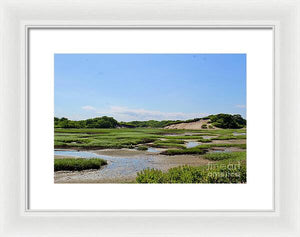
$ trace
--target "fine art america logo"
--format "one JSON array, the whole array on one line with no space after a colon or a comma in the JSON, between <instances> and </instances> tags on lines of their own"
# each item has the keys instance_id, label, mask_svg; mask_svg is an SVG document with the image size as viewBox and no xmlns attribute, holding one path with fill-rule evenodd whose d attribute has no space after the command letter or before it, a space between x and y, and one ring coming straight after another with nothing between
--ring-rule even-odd
<instances>
[{"instance_id":1,"label":"fine art america logo","mask_svg":"<svg viewBox=\"0 0 300 237\"><path fill-rule=\"evenodd\" d=\"M209 163L207 167L208 175L210 177L218 178L219 177L224 177L226 178L235 177L237 178L241 176L240 172L241 166L240 162L236 163L221 164Z\"/></svg>"}]
</instances>

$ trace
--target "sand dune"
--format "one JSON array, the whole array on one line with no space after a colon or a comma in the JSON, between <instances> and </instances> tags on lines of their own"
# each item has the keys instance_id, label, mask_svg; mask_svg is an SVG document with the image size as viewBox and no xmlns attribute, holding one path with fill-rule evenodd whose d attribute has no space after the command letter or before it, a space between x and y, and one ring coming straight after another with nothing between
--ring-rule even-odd
<instances>
[{"instance_id":1,"label":"sand dune","mask_svg":"<svg viewBox=\"0 0 300 237\"><path fill-rule=\"evenodd\" d=\"M186 123L182 123L170 125L165 127L165 129L192 129L194 130L203 129L202 126L203 125L207 125L207 128L209 124L207 123L211 120L207 119L206 120L202 119L200 120L195 122ZM216 127L212 127L215 129L216 129Z\"/></svg>"}]
</instances>

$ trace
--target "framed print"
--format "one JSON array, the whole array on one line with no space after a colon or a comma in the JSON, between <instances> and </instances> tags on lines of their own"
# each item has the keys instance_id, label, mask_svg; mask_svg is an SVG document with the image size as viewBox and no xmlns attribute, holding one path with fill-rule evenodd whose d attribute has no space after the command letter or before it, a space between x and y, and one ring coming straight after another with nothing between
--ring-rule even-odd
<instances>
[{"instance_id":1,"label":"framed print","mask_svg":"<svg viewBox=\"0 0 300 237\"><path fill-rule=\"evenodd\" d=\"M29 68L29 123L28 127L29 141L28 167L30 171L28 182L28 209L35 210L59 209L72 210L78 209L115 211L122 210L174 211L209 210L274 210L273 169L274 165L273 152L273 64L273 28L245 29L213 29L209 28L179 29L100 29L44 29L27 27ZM264 160L253 154L258 147L263 152ZM260 116L264 117L269 123L260 123ZM214 38L222 38L221 42L213 42ZM264 136L255 136L264 129ZM113 198L123 195L123 201ZM225 188L227 195L220 200ZM189 202L180 202L188 197ZM80 196L84 188L85 197ZM122 36L124 44L118 41ZM44 150L47 155L40 157Z\"/></svg>"},{"instance_id":2,"label":"framed print","mask_svg":"<svg viewBox=\"0 0 300 237\"><path fill-rule=\"evenodd\" d=\"M269 0L259 4L246 0L242 6L238 1L220 2L178 2L170 6L163 0L158 5L145 1L140 6L133 2L76 2L71 6L67 1L55 2L46 0L41 3L27 1L23 7L14 2L5 1L1 2L1 111L1 219L0 236L35 236L39 235L60 236L147 236L151 235L176 236L233 236L299 236L299 176L298 172L299 108L296 103L299 98L297 79L299 75L299 1L278 1L276 6Z\"/></svg>"}]
</instances>

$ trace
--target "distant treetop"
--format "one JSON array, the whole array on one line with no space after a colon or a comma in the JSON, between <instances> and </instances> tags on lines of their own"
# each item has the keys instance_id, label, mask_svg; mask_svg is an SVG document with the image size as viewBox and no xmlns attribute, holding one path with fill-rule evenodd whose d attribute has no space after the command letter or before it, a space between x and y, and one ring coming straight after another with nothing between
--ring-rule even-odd
<instances>
[{"instance_id":1,"label":"distant treetop","mask_svg":"<svg viewBox=\"0 0 300 237\"><path fill-rule=\"evenodd\" d=\"M210 123L216 127L220 128L224 128L233 129L242 128L246 126L246 120L242 118L242 116L238 114L234 115L226 114L222 114L222 113L220 114L207 116L205 119L210 119Z\"/></svg>"}]
</instances>

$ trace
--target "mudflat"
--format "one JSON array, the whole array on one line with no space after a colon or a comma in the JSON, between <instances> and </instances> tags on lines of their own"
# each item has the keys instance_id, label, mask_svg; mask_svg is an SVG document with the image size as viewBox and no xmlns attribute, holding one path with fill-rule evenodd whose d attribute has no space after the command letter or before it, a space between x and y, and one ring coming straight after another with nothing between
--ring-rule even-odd
<instances>
[{"instance_id":1,"label":"mudflat","mask_svg":"<svg viewBox=\"0 0 300 237\"><path fill-rule=\"evenodd\" d=\"M202 158L201 156L193 155L179 155L169 156L157 154L149 154L149 152L124 149L107 149L105 150L97 150L87 151L98 155L101 157L103 154L103 159L107 159L107 155L111 157L111 161L108 161L108 165L102 167L98 170L74 171L56 171L54 177L55 183L134 183L138 172L142 170L146 167L150 169L159 169L163 171L166 171L171 168L184 165L197 166L205 165L213 162ZM56 155L55 158L63 159L74 158L77 157ZM125 159L125 163L121 161ZM130 158L132 162L128 161ZM140 165L138 161L140 161Z\"/></svg>"}]
</instances>

